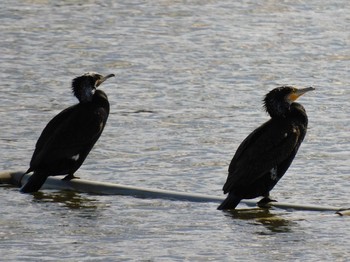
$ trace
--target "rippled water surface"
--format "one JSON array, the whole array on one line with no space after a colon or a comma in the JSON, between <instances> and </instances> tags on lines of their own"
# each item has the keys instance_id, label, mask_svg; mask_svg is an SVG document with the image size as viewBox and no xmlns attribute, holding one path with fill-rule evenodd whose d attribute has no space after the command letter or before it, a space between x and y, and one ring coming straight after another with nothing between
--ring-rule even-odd
<instances>
[{"instance_id":1,"label":"rippled water surface","mask_svg":"<svg viewBox=\"0 0 350 262\"><path fill-rule=\"evenodd\" d=\"M299 99L309 115L309 130L296 158L285 176L271 193L282 202L343 206L349 206L350 109L349 44L350 7L347 0L329 1L205 1L65 1L26 0L20 1L3 1L0 13L0 70L1 78L0 115L0 157L3 170L23 170L27 168L36 141L47 122L61 110L77 102L69 90L72 78L87 71L97 71L103 74L114 73L118 76L100 87L108 94L111 105L111 114L104 132L77 175L87 179L174 190L219 195L226 178L228 165L238 145L255 128L268 119L261 106L263 95L278 85L314 86L317 90ZM16 188L2 185L0 189L0 254L3 261L133 261L347 261L350 243L350 219L329 213L255 209L228 213L216 211L216 203L192 203L153 199L140 199L124 196L105 196L46 190L34 195L21 195Z\"/></svg>"}]
</instances>

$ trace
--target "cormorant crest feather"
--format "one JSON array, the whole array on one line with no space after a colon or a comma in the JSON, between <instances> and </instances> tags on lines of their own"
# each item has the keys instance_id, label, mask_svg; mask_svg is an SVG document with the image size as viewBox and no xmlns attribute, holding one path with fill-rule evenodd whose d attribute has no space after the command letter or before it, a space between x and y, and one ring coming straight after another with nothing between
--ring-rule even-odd
<instances>
[{"instance_id":1,"label":"cormorant crest feather","mask_svg":"<svg viewBox=\"0 0 350 262\"><path fill-rule=\"evenodd\" d=\"M72 82L72 91L79 101L80 102L88 102L92 100L92 97L96 88L96 81L102 77L100 74L93 72L90 72L86 73L81 76L74 78Z\"/></svg>"}]
</instances>

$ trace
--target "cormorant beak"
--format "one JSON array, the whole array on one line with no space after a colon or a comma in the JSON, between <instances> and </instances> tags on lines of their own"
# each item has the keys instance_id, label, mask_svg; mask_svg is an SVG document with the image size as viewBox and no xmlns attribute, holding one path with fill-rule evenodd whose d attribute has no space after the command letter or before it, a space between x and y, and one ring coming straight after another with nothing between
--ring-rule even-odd
<instances>
[{"instance_id":1,"label":"cormorant beak","mask_svg":"<svg viewBox=\"0 0 350 262\"><path fill-rule=\"evenodd\" d=\"M287 99L292 102L293 102L299 98L301 96L307 92L315 90L315 88L313 87L309 87L301 89L296 89L295 87L294 91L290 94L288 95Z\"/></svg>"},{"instance_id":2,"label":"cormorant beak","mask_svg":"<svg viewBox=\"0 0 350 262\"><path fill-rule=\"evenodd\" d=\"M96 88L109 78L116 76L114 74L110 74L108 75L107 75L103 77L102 77L95 82L95 88Z\"/></svg>"}]
</instances>

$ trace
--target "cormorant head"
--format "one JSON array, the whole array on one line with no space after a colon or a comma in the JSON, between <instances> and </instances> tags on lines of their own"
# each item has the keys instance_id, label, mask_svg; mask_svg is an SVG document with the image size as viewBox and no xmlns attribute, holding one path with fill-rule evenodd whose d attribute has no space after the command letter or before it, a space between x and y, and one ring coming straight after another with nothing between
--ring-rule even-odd
<instances>
[{"instance_id":1,"label":"cormorant head","mask_svg":"<svg viewBox=\"0 0 350 262\"><path fill-rule=\"evenodd\" d=\"M268 93L265 97L263 101L264 103L264 107L268 114L272 117L283 117L289 112L291 104L302 95L309 91L315 90L314 86L301 89L296 88L291 86L283 86L274 89Z\"/></svg>"},{"instance_id":2,"label":"cormorant head","mask_svg":"<svg viewBox=\"0 0 350 262\"><path fill-rule=\"evenodd\" d=\"M106 76L103 76L97 73L93 72L90 72L86 73L81 76L74 78L72 82L72 91L74 95L78 98L79 102L87 102L91 101L95 90L101 84L106 80L111 77L115 76L114 74L110 74Z\"/></svg>"}]
</instances>

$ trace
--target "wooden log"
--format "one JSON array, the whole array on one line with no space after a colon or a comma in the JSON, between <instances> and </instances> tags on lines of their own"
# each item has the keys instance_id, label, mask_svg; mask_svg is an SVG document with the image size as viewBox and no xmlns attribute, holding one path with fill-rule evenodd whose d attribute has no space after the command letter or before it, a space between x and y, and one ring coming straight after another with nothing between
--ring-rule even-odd
<instances>
[{"instance_id":1,"label":"wooden log","mask_svg":"<svg viewBox=\"0 0 350 262\"><path fill-rule=\"evenodd\" d=\"M125 195L143 198L157 198L195 202L210 202L221 203L225 198L225 196L212 196L204 194L179 192L169 190L155 189L131 186L124 185L106 182L100 182L81 179L74 179L70 181L64 181L60 178L56 177L49 177L41 189L52 189L67 190L88 193L106 195ZM349 210L349 208L343 208L330 206L308 205L277 202L270 202L264 207L271 208L278 208L288 210L322 211L340 212L344 215L344 210ZM30 176L29 174L23 175L24 172L5 171L5 172L0 173L0 183L5 184L11 184L17 186L24 185ZM245 204L250 207L256 207L257 202L253 200L242 200L240 204Z\"/></svg>"}]
</instances>

